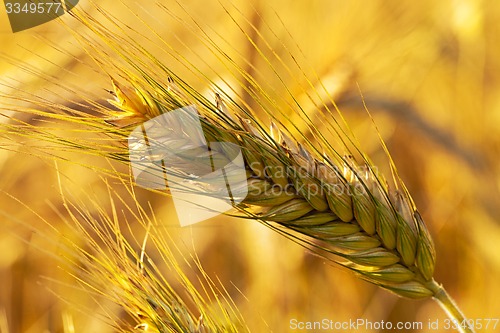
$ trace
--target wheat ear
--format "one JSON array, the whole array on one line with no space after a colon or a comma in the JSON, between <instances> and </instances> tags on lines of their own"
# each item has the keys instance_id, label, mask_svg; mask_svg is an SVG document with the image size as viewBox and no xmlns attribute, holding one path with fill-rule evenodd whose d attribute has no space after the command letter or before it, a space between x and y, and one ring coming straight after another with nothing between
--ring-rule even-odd
<instances>
[{"instance_id":1,"label":"wheat ear","mask_svg":"<svg viewBox=\"0 0 500 333\"><path fill-rule=\"evenodd\" d=\"M363 165L357 164L351 156L317 156L272 123L269 132L263 130L259 124L241 116L236 123L218 95L215 106L199 105L201 124L207 142L231 142L242 150L248 179L240 185L248 192L241 203L234 206L241 213L264 222L316 252L336 255L333 261L351 270L363 279L402 296L415 299L433 297L460 323L465 319L447 293L433 279L436 257L434 245L426 226L404 186L401 182L400 189L390 190L385 180L375 172L375 167L367 162ZM147 160L161 169L163 175L174 174L198 185L201 192L207 187L202 176L215 167L231 165L235 152L233 145L216 145L199 149L199 139L191 137L193 123L188 121L183 123L165 124L158 128L154 138L135 137L130 141L140 154L131 151L131 159L137 162ZM140 106L133 112L133 123L137 125L137 115L159 115L178 105L189 105L189 101L170 79L168 92L163 100L136 89L121 90L115 83L117 100L113 103L129 112L131 104ZM233 169L226 168L225 182L231 179ZM121 125L127 125L128 114L117 119ZM173 156L167 169L161 162ZM151 150L158 153L144 156L143 152ZM463 332L472 332L472 328L466 327ZM168 179L160 179L161 184ZM179 156L178 151L186 152ZM237 189L232 195L238 195Z\"/></svg>"},{"instance_id":2,"label":"wheat ear","mask_svg":"<svg viewBox=\"0 0 500 333\"><path fill-rule=\"evenodd\" d=\"M232 127L224 127L214 123L208 118L202 118L202 124L207 142L230 142L238 145L243 153L247 174L248 193L237 209L261 221L275 223L289 231L293 231L317 242L310 245L346 259L338 263L360 274L363 278L405 297L420 298L432 296L433 292L425 285L432 279L435 263L435 253L433 243L420 216L404 193L399 191L391 193L369 166L360 167L349 157L342 157L343 165L336 164L325 155L320 161L301 145L294 142L273 123L270 135L259 130L247 119L241 119L241 127L232 122ZM193 149L199 144L186 134L180 143L177 133L192 133L189 123L179 123L176 128L163 128L164 134L147 143L152 151L163 150L163 154L149 156L151 162L161 166L161 160L181 149L187 151L176 164L171 164L166 173L182 173L184 165L189 165L191 180L199 183L201 192L204 185L200 178L211 166L204 163L206 152L202 149ZM228 165L234 152L225 148L233 146L220 145L209 150L210 159L221 165ZM133 146L147 144L139 137Z\"/></svg>"}]
</instances>

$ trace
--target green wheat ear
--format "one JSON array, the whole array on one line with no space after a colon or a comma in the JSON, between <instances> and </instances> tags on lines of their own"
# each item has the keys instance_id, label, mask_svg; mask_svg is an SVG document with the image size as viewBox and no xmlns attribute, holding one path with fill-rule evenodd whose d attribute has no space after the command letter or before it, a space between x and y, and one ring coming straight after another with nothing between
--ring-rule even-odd
<instances>
[{"instance_id":1,"label":"green wheat ear","mask_svg":"<svg viewBox=\"0 0 500 333\"><path fill-rule=\"evenodd\" d=\"M138 126L157 116L184 106L194 105L200 114L200 119L207 142L229 142L239 146L243 154L247 178L248 194L242 202L234 206L237 216L258 220L291 240L299 243L313 252L352 271L361 278L403 297L416 299L434 297L452 318L464 323L465 318L446 292L433 278L436 259L434 244L425 224L387 152L387 156L393 172L388 179L394 179L390 186L351 135L340 113L329 111L321 119L323 127L337 138L341 149L334 147L297 103L296 111L285 112L253 78L248 72L226 59L232 65L233 75L245 77L240 88L253 98L259 107L250 107L243 96L218 98L214 101L208 100L170 68L127 35L124 27L110 17L103 18L112 26L122 28L123 36L111 33L103 23L82 12L75 11L71 13L107 45L93 48L91 41L75 32L75 36L81 40L106 74L111 73L115 99L108 104L98 104L99 116L69 117L65 107L54 108L44 116L75 122L104 131L115 145L96 145L79 143L71 147L127 162L128 150L118 143L127 138L132 128ZM161 172L182 175L184 166L190 165L196 178L196 170L206 170L203 156L227 164L235 153L223 145L210 149L192 150L167 168L162 168L161 157L149 159ZM164 128L161 140L149 142L151 147L174 151L180 147L196 147L195 138L178 133L189 133L189 124L180 124L175 128ZM217 86L186 59L172 49L165 51L181 64L191 69L206 86ZM223 58L228 56L201 30L201 39L213 53ZM265 62L271 63L262 53L253 37L244 33ZM116 62L103 47L114 51L121 62ZM262 112L271 120L266 127L263 118L255 115ZM314 139L307 138L299 129L306 127ZM193 26L186 23L186 29L199 28L195 22ZM462 332L474 332L470 327L464 327ZM304 124L296 124L292 114ZM361 162L357 162L351 155L358 155ZM204 181L197 180L202 190ZM62 138L60 144L69 145Z\"/></svg>"},{"instance_id":2,"label":"green wheat ear","mask_svg":"<svg viewBox=\"0 0 500 333\"><path fill-rule=\"evenodd\" d=\"M188 104L197 104L200 110L203 129L208 141L231 142L238 145L243 153L247 174L248 194L240 204L233 206L244 216L259 220L289 238L332 261L351 270L361 278L403 297L415 299L433 297L438 300L448 313L461 322L465 319L447 293L433 278L436 259L434 244L422 218L400 179L401 190L390 191L382 176L375 173L375 166L368 164L361 166L356 164L351 156L335 155L342 165L326 155L317 157L298 142L294 142L286 132L272 122L269 133L254 125L258 119L240 118L240 124L226 120L220 115L229 111L219 103L217 110L206 108L194 99ZM164 135L148 142L154 151L156 145L165 151L175 152L179 146L190 147L198 145L188 134L179 139L178 132L190 133L189 124L179 124L178 128L164 129ZM207 150L194 150L182 155L183 159L169 165L165 173L181 174L185 165L190 165L190 170L204 170L201 156L206 156ZM234 153L222 145L209 150L211 160L223 161L222 165L229 164ZM143 114L148 103L144 103L134 114ZM128 96L130 100L139 98L148 93L136 91L137 97ZM161 166L161 155L155 163ZM123 122L131 115L123 114ZM201 192L204 184L198 179ZM463 332L472 332L467 327ZM225 119L232 117L227 113Z\"/></svg>"}]
</instances>

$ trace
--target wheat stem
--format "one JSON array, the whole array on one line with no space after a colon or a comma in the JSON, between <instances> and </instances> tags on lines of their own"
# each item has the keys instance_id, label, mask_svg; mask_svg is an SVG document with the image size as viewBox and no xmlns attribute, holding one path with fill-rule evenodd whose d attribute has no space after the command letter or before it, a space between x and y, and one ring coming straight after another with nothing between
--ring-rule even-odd
<instances>
[{"instance_id":1,"label":"wheat stem","mask_svg":"<svg viewBox=\"0 0 500 333\"><path fill-rule=\"evenodd\" d=\"M446 313L453 324L461 333L473 333L475 332L473 328L467 319L461 311L458 306L452 298L446 291L441 284L437 283L434 279L427 283L427 287L434 292L433 298L441 307Z\"/></svg>"}]
</instances>

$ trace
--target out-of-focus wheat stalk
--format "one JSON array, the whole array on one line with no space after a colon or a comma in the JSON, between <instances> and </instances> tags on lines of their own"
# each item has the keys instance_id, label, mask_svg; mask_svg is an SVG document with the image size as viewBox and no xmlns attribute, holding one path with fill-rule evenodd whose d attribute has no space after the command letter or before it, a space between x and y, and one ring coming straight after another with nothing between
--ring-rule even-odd
<instances>
[{"instance_id":1,"label":"out-of-focus wheat stalk","mask_svg":"<svg viewBox=\"0 0 500 333\"><path fill-rule=\"evenodd\" d=\"M3 129L4 133L53 143L58 148L103 156L127 163L130 154L123 143L131 128L162 114L189 105L195 105L201 116L205 134L210 141L235 143L242 149L248 173L249 195L236 208L247 216L259 220L315 252L357 273L360 277L405 297L415 298L436 297L454 318L462 322L464 318L445 292L433 279L435 260L434 246L428 231L387 152L388 164L392 173L390 184L376 171L376 167L362 151L338 110L332 110L318 98L323 92L316 90L317 96L309 96L311 103L328 111L312 120L290 92L290 98L295 104L290 103L285 110L278 108L270 95L244 70L236 65L195 21L186 23L186 29L200 30L199 38L214 54L228 63L244 94L231 97L225 94L214 102L209 100L140 44L135 43L132 36L139 34L148 41L153 31L147 30L147 23L143 22L147 32L134 31L114 20L110 13L101 11L103 21L77 10L73 15L105 43L94 48L95 37L78 32L74 35L87 49L99 67L113 78L115 101L111 104L81 96L79 107L56 104L40 96L7 96L17 112L43 117L47 122L67 121L81 125L83 131L94 131L103 134L102 138L93 142L80 138L71 138L54 134L48 126L40 129L14 118ZM165 43L166 53L172 58L188 67L207 86L217 86L178 52ZM189 124L180 124L180 128L164 128L164 140L159 147L168 151L174 143L168 141L170 133L180 130L188 131ZM232 151L211 149L209 156L223 164L230 161ZM186 161L202 174L207 165L197 164L199 155L186 156ZM293 74L305 76L300 67L290 69L276 56L277 63ZM265 61L271 62L251 36L245 35ZM265 130L259 112L272 119L270 131ZM333 143L318 129L317 122L339 141ZM187 135L184 142L176 142L175 149L193 147ZM142 278L129 270L118 280L127 282L127 276ZM20 101L29 101L34 107L20 108L15 105ZM100 170L127 180L128 174L118 174L112 170ZM48 152L47 146L36 146L42 156ZM122 248L123 244L111 243L108 249ZM160 162L166 156L158 155L150 162ZM248 95L258 107L247 104ZM108 54L115 51L119 61ZM302 134L305 127L312 137ZM66 92L78 94L77 88ZM109 270L114 265L107 263L105 267ZM163 302L153 301L154 307ZM119 231L111 228L111 234ZM467 327L464 332L473 331Z\"/></svg>"},{"instance_id":2,"label":"out-of-focus wheat stalk","mask_svg":"<svg viewBox=\"0 0 500 333\"><path fill-rule=\"evenodd\" d=\"M104 203L102 198L81 195L77 197L65 191L64 186L60 181L59 189L64 207L62 211L56 211L64 223L56 228L52 221L48 221L39 216L52 232L47 233L27 225L25 226L59 243L58 260L63 269L72 275L77 285L73 287L91 295L98 304L104 300L117 305L136 323L130 328L130 320L109 309L103 319L118 332L142 331L149 332L246 332L248 329L226 290L211 279L204 270L196 255L189 258L183 255L163 225L142 207L133 204L137 202L133 189L128 187L126 197L121 196L107 183L102 183L109 194L108 202ZM193 271L198 278L193 282L188 276L189 271ZM78 309L92 316L92 309L82 307ZM7 323L2 316L0 328L8 328ZM118 211L116 207L118 202L124 211ZM72 301L64 295L59 295L63 300ZM63 318L68 328L68 318ZM125 216L133 216L130 221Z\"/></svg>"}]
</instances>

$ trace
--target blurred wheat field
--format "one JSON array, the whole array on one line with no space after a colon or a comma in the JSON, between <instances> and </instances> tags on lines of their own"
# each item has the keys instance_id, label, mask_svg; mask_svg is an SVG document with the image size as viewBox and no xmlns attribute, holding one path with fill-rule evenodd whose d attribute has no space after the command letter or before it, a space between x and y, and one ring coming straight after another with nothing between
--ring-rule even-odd
<instances>
[{"instance_id":1,"label":"blurred wheat field","mask_svg":"<svg viewBox=\"0 0 500 333\"><path fill-rule=\"evenodd\" d=\"M441 2L357 1L322 0L291 2L275 1L233 1L250 34L252 24L270 47L263 47L269 57L273 51L289 66L294 62L288 51L297 58L306 74L321 80L359 139L364 150L376 161L384 156L371 120L364 109L365 102L390 150L401 175L428 225L436 244L438 259L435 278L445 285L469 318L500 318L499 284L500 270L500 170L498 160L500 149L500 33L497 21L500 14L500 4L495 1L450 0ZM370 321L413 322L443 321L445 317L434 302L405 300L357 279L347 272L328 264L258 223L221 217L187 228L178 227L172 203L166 197L139 190L144 203L150 202L157 217L187 258L195 251L208 275L225 285L251 332L291 332L290 320L317 321L325 318L340 322L363 318ZM0 287L0 332L71 332L69 322L74 323L74 332L115 332L103 319L108 311L123 311L112 305L95 307L95 295L82 293L58 257L62 241L41 219L45 219L78 242L78 237L61 220L65 214L58 187L58 174L52 162L29 153L29 148L41 144L0 134ZM2 61L0 65L2 94L15 95L17 89L46 93L55 102L78 103L77 97L62 88L80 89L100 100L109 99L110 80L104 73L97 74L91 59L60 22L53 22L16 34L9 31L3 10L0 19ZM311 117L318 117L322 111L309 104L303 92L304 76L287 72L280 64L268 63L258 55L234 24L218 1L189 2L184 5L229 57L251 72L258 84L284 106L287 102L285 89L273 71L277 71ZM190 19L179 9L177 21L153 4L101 1L100 5L122 21L137 24L136 13L150 19L147 23L203 73L214 79L217 74L231 82L235 76L221 60L206 52L202 39L193 37L182 24ZM103 207L109 207L104 177L83 165L106 166L102 159L66 153L67 162L59 162L58 169L66 192L86 200L86 195L102 200ZM175 67L174 71L202 91L209 91L187 68ZM154 54L160 54L165 45L155 44L153 36L151 41L144 39L144 45ZM78 32L78 23L64 16L63 22ZM75 129L62 126L57 131L75 136ZM130 233L140 235L144 231L131 222ZM46 74L57 77L57 85L39 77ZM94 8L83 0L78 6L90 11ZM109 180L124 197L127 190ZM196 271L185 266L186 273L196 279ZM162 1L174 12L175 1ZM424 325L424 329L404 332L435 332ZM27 122L38 122L26 115L20 115ZM2 109L2 114L11 115L13 111ZM491 327L477 332L495 332ZM122 313L123 321L132 320ZM20 64L30 64L23 71ZM39 121L39 126L53 126Z\"/></svg>"}]
</instances>

